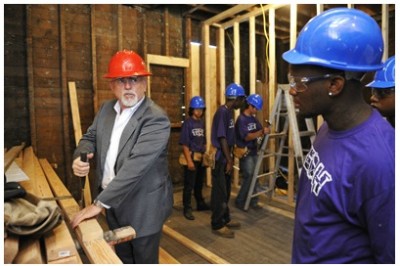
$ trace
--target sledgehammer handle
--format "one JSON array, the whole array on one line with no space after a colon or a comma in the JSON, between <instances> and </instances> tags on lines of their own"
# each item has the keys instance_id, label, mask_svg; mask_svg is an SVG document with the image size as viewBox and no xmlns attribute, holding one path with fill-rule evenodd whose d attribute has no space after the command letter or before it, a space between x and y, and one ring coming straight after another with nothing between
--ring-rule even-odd
<instances>
[{"instance_id":1,"label":"sledgehammer handle","mask_svg":"<svg viewBox=\"0 0 400 266\"><path fill-rule=\"evenodd\" d=\"M82 177L80 177L81 191L80 207L83 208L84 206L84 192L86 177L84 176ZM81 152L80 155L80 160L84 162L87 162L87 153L85 152Z\"/></svg>"}]
</instances>

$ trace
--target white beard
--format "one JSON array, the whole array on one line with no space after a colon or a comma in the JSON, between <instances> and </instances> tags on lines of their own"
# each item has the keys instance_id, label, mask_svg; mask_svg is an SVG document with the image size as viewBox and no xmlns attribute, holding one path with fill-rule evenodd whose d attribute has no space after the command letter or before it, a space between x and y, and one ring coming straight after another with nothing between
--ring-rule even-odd
<instances>
[{"instance_id":1,"label":"white beard","mask_svg":"<svg viewBox=\"0 0 400 266\"><path fill-rule=\"evenodd\" d=\"M132 107L138 103L138 101L139 101L137 96L133 97L134 98L130 97L128 98L123 96L122 98L121 96L121 101L122 105L129 108Z\"/></svg>"}]
</instances>

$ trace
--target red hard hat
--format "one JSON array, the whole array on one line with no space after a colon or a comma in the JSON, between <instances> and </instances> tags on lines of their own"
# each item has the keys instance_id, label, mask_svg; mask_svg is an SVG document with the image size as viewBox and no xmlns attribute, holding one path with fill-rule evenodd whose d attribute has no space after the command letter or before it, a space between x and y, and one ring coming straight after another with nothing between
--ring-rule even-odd
<instances>
[{"instance_id":1,"label":"red hard hat","mask_svg":"<svg viewBox=\"0 0 400 266\"><path fill-rule=\"evenodd\" d=\"M105 78L117 78L121 77L142 76L148 76L152 74L146 70L146 66L143 60L139 55L132 51L126 50L122 51L118 51L111 59L108 66L108 73L103 76Z\"/></svg>"}]
</instances>

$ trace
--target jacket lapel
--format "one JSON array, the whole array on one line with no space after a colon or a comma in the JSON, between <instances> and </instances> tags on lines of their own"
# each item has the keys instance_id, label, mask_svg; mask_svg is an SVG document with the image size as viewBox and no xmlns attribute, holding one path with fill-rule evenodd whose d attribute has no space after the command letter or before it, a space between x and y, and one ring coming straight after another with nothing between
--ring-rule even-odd
<instances>
[{"instance_id":1,"label":"jacket lapel","mask_svg":"<svg viewBox=\"0 0 400 266\"><path fill-rule=\"evenodd\" d=\"M127 142L135 131L139 123L138 121L139 121L148 107L150 103L149 99L146 96L144 100L136 112L133 114L128 123L124 129L119 143L118 154L119 155L126 144Z\"/></svg>"},{"instance_id":2,"label":"jacket lapel","mask_svg":"<svg viewBox=\"0 0 400 266\"><path fill-rule=\"evenodd\" d=\"M102 168L104 166L107 153L110 144L110 140L115 120L116 114L116 113L113 107L114 106L116 101L113 101L111 105L111 111L107 112L107 116L105 117L104 124L103 132L101 132L102 135L107 137L103 139L102 144L101 150L105 152L101 152L101 164Z\"/></svg>"}]
</instances>

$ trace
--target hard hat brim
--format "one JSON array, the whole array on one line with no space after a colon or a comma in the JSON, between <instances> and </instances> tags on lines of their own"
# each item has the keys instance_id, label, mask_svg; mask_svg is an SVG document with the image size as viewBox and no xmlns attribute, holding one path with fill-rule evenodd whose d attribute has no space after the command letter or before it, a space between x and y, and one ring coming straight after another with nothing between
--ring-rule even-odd
<instances>
[{"instance_id":1,"label":"hard hat brim","mask_svg":"<svg viewBox=\"0 0 400 266\"><path fill-rule=\"evenodd\" d=\"M367 87L379 89L385 89L395 87L395 82L389 81L373 81L366 85L366 87Z\"/></svg>"},{"instance_id":2,"label":"hard hat brim","mask_svg":"<svg viewBox=\"0 0 400 266\"><path fill-rule=\"evenodd\" d=\"M294 49L292 49L282 54L282 58L290 64L295 65L302 65L300 64L309 65L313 65L346 71L361 72L377 71L383 68L383 63L369 66L359 66L344 64L340 62L331 61L323 60L300 53Z\"/></svg>"},{"instance_id":3,"label":"hard hat brim","mask_svg":"<svg viewBox=\"0 0 400 266\"><path fill-rule=\"evenodd\" d=\"M129 77L138 76L150 76L153 74L149 72L133 72L135 73L131 73L123 75L118 75L117 77L113 75L111 75L108 73L104 74L103 77L104 78L110 79L119 78Z\"/></svg>"}]
</instances>

